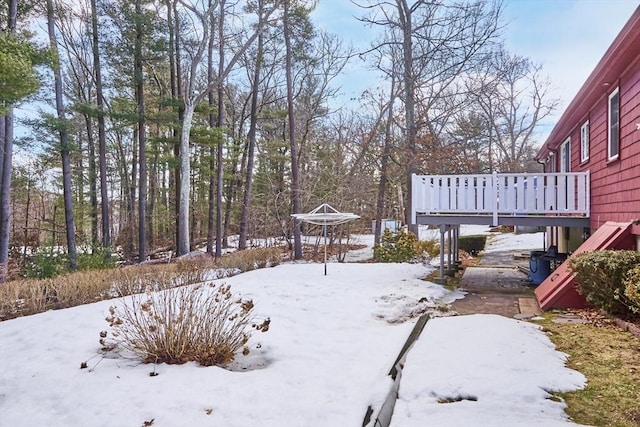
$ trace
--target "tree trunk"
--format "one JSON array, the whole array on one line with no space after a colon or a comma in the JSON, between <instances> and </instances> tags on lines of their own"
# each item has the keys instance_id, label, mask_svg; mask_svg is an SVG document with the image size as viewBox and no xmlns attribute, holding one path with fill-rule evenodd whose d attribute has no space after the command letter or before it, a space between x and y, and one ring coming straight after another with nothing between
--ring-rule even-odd
<instances>
[{"instance_id":1,"label":"tree trunk","mask_svg":"<svg viewBox=\"0 0 640 427\"><path fill-rule=\"evenodd\" d=\"M206 250L209 255L214 255L215 218L216 190L216 176L215 171L217 146L212 143L210 147L209 170L208 205L207 224L207 245ZM214 80L213 55L214 49L214 31L212 30L210 34L210 39L208 48L207 69L208 84L212 84ZM208 102L210 110L208 117L209 128L212 129L216 126L216 116L213 110L215 100L213 91L209 91ZM210 22L211 30L215 25L214 15L211 13ZM212 0L209 0L209 8L212 8Z\"/></svg>"},{"instance_id":2,"label":"tree trunk","mask_svg":"<svg viewBox=\"0 0 640 427\"><path fill-rule=\"evenodd\" d=\"M91 232L91 243L93 248L97 247L98 243L98 212L97 189L97 181L95 143L93 135L93 129L90 115L84 115L87 133L88 157L89 168L88 172L89 188Z\"/></svg>"},{"instance_id":3,"label":"tree trunk","mask_svg":"<svg viewBox=\"0 0 640 427\"><path fill-rule=\"evenodd\" d=\"M182 76L180 60L180 43L179 30L179 15L176 8L177 3L176 0L167 0L167 19L169 30L169 56L170 72L171 90L172 102L182 98L182 90L181 86ZM173 203L175 208L175 232L176 252L180 245L182 228L180 225L180 193L182 186L180 173L181 167L178 161L172 172L174 183ZM181 135L175 126L173 130L173 135L176 141L174 145L173 154L176 159L180 159L181 141ZM184 119L184 105L178 106L178 117L179 123L183 123Z\"/></svg>"},{"instance_id":4,"label":"tree trunk","mask_svg":"<svg viewBox=\"0 0 640 427\"><path fill-rule=\"evenodd\" d=\"M298 163L298 149L296 141L293 88L292 65L291 31L289 24L290 19L289 12L290 0L285 0L284 5L283 29L286 53L285 54L285 67L287 91L288 125L289 131L291 163L291 191L292 213L297 215L300 211L300 183ZM301 224L299 220L293 218L294 252L294 260L302 260Z\"/></svg>"},{"instance_id":5,"label":"tree trunk","mask_svg":"<svg viewBox=\"0 0 640 427\"><path fill-rule=\"evenodd\" d=\"M138 174L138 150L137 146L138 138L138 130L137 126L133 128L133 136L132 140L133 144L131 155L131 173L129 179L128 206L128 222L129 232L127 238L128 238L129 254L133 257L135 253L135 243L136 239L134 238L135 226L135 204L137 187L136 185Z\"/></svg>"},{"instance_id":6,"label":"tree trunk","mask_svg":"<svg viewBox=\"0 0 640 427\"><path fill-rule=\"evenodd\" d=\"M2 124L0 127L0 229L0 284L7 280L8 269L10 230L10 218L11 214L10 205L11 180L12 176L13 142L13 121L14 115L12 106L8 106L6 115L0 118ZM15 34L17 25L17 12L18 0L8 0L8 16L7 29L10 34Z\"/></svg>"},{"instance_id":7,"label":"tree trunk","mask_svg":"<svg viewBox=\"0 0 640 427\"><path fill-rule=\"evenodd\" d=\"M150 170L148 176L149 180L148 205L146 223L147 221L147 232L148 246L153 248L156 243L156 238L158 233L154 219L156 206L158 195L158 173L160 156L158 144L155 144ZM155 133L158 138L162 137L160 126L158 125ZM163 92L162 99L165 99L165 94ZM160 107L159 112L163 109Z\"/></svg>"},{"instance_id":8,"label":"tree trunk","mask_svg":"<svg viewBox=\"0 0 640 427\"><path fill-rule=\"evenodd\" d=\"M65 214L65 222L69 261L69 268L74 271L77 267L77 258L75 234L75 227L73 213L73 198L71 181L70 151L67 131L64 125L60 124L59 127L60 147L62 160L63 182L63 191ZM53 55L54 61L53 66L54 70L55 92L57 117L60 122L66 121L63 102L62 83L59 56ZM55 32L54 13L52 0L47 0L47 11L48 31L50 44L50 48L57 54L57 42Z\"/></svg>"},{"instance_id":9,"label":"tree trunk","mask_svg":"<svg viewBox=\"0 0 640 427\"><path fill-rule=\"evenodd\" d=\"M190 159L189 136L195 108L196 104L187 104L184 113L180 142L180 173L182 177L180 181L181 183L179 205L179 223L180 229L178 234L179 236L177 251L179 256L184 255L190 252L189 216L190 194Z\"/></svg>"},{"instance_id":10,"label":"tree trunk","mask_svg":"<svg viewBox=\"0 0 640 427\"><path fill-rule=\"evenodd\" d=\"M380 242L380 237L382 232L381 223L384 210L385 193L388 180L387 171L390 152L392 133L391 131L393 122L393 105L395 97L395 76L392 75L390 97L388 106L387 117L385 128L385 132L383 152L381 160L380 179L378 187L378 191L376 207L376 216L375 220L376 225L374 233L374 243L379 246Z\"/></svg>"},{"instance_id":11,"label":"tree trunk","mask_svg":"<svg viewBox=\"0 0 640 427\"><path fill-rule=\"evenodd\" d=\"M136 19L136 31L134 59L135 93L137 107L139 163L139 183L138 206L138 259L140 263L146 259L147 245L146 233L147 229L146 220L147 188L146 134L145 121L144 90L144 86L142 64L142 38L143 36L141 0L136 0L135 6L137 18Z\"/></svg>"},{"instance_id":12,"label":"tree trunk","mask_svg":"<svg viewBox=\"0 0 640 427\"><path fill-rule=\"evenodd\" d=\"M111 230L107 175L106 142L104 112L103 83L102 83L100 58L99 51L98 28L98 18L96 4L96 0L91 0L92 28L92 43L93 63L96 83L96 98L98 109L98 157L100 180L101 212L102 228L102 243L103 249L108 250L111 246Z\"/></svg>"},{"instance_id":13,"label":"tree trunk","mask_svg":"<svg viewBox=\"0 0 640 427\"><path fill-rule=\"evenodd\" d=\"M251 97L250 115L249 119L250 121L247 139L248 139L246 167L243 197L241 209L241 213L238 248L241 250L246 248L246 243L248 236L249 214L253 177L258 111L258 93L263 57L264 36L261 31L258 37L257 54L253 78ZM258 0L258 15L262 17L264 4L262 0Z\"/></svg>"},{"instance_id":14,"label":"tree trunk","mask_svg":"<svg viewBox=\"0 0 640 427\"><path fill-rule=\"evenodd\" d=\"M217 176L216 199L216 241L215 258L222 257L223 216L223 190L224 168L223 149L224 137L221 131L217 146ZM224 119L224 85L225 63L224 65L225 57L224 30L225 0L220 0L220 11L218 27L219 49L219 63L217 87L218 105L217 127L222 128Z\"/></svg>"},{"instance_id":15,"label":"tree trunk","mask_svg":"<svg viewBox=\"0 0 640 427\"><path fill-rule=\"evenodd\" d=\"M23 250L23 255L22 257L23 263L26 262L27 255L29 244L29 221L31 202L31 193L30 195L31 190L32 180L29 178L27 178L27 197L25 209L25 222Z\"/></svg>"},{"instance_id":16,"label":"tree trunk","mask_svg":"<svg viewBox=\"0 0 640 427\"><path fill-rule=\"evenodd\" d=\"M410 195L412 191L412 176L415 171L414 161L416 152L416 143L417 127L415 117L415 87L413 73L413 66L412 13L413 9L409 7L406 0L397 0L400 18L402 24L403 38L402 42L403 52L403 80L405 91L406 144L407 145L405 163L406 161L406 177L407 193ZM406 225L411 225L411 197L409 197L405 212L404 220Z\"/></svg>"},{"instance_id":17,"label":"tree trunk","mask_svg":"<svg viewBox=\"0 0 640 427\"><path fill-rule=\"evenodd\" d=\"M10 230L10 224L11 208L10 210L13 148L13 108L9 106L6 116L0 118L3 124L1 129L2 143L2 174L0 178L1 185L0 186L0 283L6 282L8 273L8 269Z\"/></svg>"}]
</instances>

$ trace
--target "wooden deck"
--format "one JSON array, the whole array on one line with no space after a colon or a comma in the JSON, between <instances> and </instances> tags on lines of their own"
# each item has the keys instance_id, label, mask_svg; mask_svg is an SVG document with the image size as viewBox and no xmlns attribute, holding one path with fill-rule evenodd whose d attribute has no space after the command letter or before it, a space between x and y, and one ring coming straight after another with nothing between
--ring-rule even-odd
<instances>
[{"instance_id":1,"label":"wooden deck","mask_svg":"<svg viewBox=\"0 0 640 427\"><path fill-rule=\"evenodd\" d=\"M412 223L424 225L455 225L468 224L507 225L589 227L590 190L589 171L576 173L543 173L460 175L414 175L412 179Z\"/></svg>"}]
</instances>

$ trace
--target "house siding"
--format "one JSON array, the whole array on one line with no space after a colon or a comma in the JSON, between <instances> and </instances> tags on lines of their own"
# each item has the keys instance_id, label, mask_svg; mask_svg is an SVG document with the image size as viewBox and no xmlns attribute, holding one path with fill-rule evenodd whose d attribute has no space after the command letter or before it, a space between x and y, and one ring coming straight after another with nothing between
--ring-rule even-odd
<instances>
[{"instance_id":1,"label":"house siding","mask_svg":"<svg viewBox=\"0 0 640 427\"><path fill-rule=\"evenodd\" d=\"M618 159L610 162L607 159L607 99L602 106L602 120L600 132L595 146L599 154L598 161L591 166L592 185L591 222L592 228L596 228L604 221L615 221L620 222L640 219L640 130L636 128L636 123L640 123L640 60L636 60L634 65L620 79L618 85L620 89L620 153Z\"/></svg>"},{"instance_id":2,"label":"house siding","mask_svg":"<svg viewBox=\"0 0 640 427\"><path fill-rule=\"evenodd\" d=\"M591 203L590 208L591 226L594 230L607 221L625 222L640 219L640 130L636 124L640 124L640 49L635 47L635 54L626 58L628 62L614 81L608 81L606 86L601 86L601 91L594 84L593 89L600 92L596 101L586 107L582 115L573 115L571 119L574 123L558 123L571 131L564 135L557 134L554 140L558 144L570 137L572 142L571 151L571 170L577 172L590 171L591 181ZM619 89L620 109L620 130L619 157L611 162L608 158L608 111L609 95L617 88ZM583 123L588 120L590 125L589 144L589 159L581 163L580 148L580 129ZM621 60L614 55L612 61ZM636 39L640 30L636 29ZM558 154L555 162L560 162Z\"/></svg>"}]
</instances>

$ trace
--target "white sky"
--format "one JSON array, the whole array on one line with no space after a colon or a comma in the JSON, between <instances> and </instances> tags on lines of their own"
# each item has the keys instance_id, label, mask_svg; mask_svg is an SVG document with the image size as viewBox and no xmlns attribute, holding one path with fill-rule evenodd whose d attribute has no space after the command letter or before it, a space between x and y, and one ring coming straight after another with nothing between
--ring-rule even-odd
<instances>
[{"instance_id":1,"label":"white sky","mask_svg":"<svg viewBox=\"0 0 640 427\"><path fill-rule=\"evenodd\" d=\"M640 2L636 0L505 0L504 20L507 25L505 31L506 47L514 53L526 56L543 65L543 72L549 76L555 97L561 99L560 107L552 117L539 129L541 142L551 130L555 122L577 92ZM371 30L355 19L364 13L349 0L321 0L313 14L318 26L352 41L355 47L366 48L371 37ZM341 81L345 98L355 97L368 86L376 85L374 73L362 68L357 58L350 66L349 72ZM361 3L366 3L370 0L357 0Z\"/></svg>"},{"instance_id":2,"label":"white sky","mask_svg":"<svg viewBox=\"0 0 640 427\"><path fill-rule=\"evenodd\" d=\"M108 329L105 319L110 305L121 303L112 300L0 322L0 427L139 426L154 419L153 426L298 427L360 426L369 404L377 411L392 385L388 372L420 313L463 296L421 279L435 267L419 264L330 263L325 277L321 263L289 263L224 279L234 292L254 301L257 317L271 317L271 328L266 334L256 333L248 343L252 350L248 356L239 355L231 370L194 365L144 365L124 355L100 356L99 332ZM392 425L404 427L430 425L464 426L565 427L572 425L564 412L564 403L550 399L550 391L571 391L584 387L584 375L565 367L566 355L557 351L547 336L535 324L493 315L476 315L432 319L408 355L400 382L399 397ZM514 245L513 234L492 238L488 250L501 250ZM536 248L541 238L540 234L520 235L518 249ZM489 231L476 227L462 227L463 234ZM370 245L373 236L361 236L363 242ZM438 399L454 399L452 403L438 403ZM80 363L86 361L90 369L80 369Z\"/></svg>"}]
</instances>

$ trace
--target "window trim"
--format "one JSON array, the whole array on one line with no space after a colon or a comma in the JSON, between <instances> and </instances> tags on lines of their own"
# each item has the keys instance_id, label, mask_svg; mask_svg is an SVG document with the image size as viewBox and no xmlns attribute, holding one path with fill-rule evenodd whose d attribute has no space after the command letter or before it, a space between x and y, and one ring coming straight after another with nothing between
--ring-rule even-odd
<instances>
[{"instance_id":1,"label":"window trim","mask_svg":"<svg viewBox=\"0 0 640 427\"><path fill-rule=\"evenodd\" d=\"M587 162L589 160L590 142L590 123L588 119L581 125L580 132L580 155L581 163Z\"/></svg>"},{"instance_id":2,"label":"window trim","mask_svg":"<svg viewBox=\"0 0 640 427\"><path fill-rule=\"evenodd\" d=\"M617 87L608 95L607 116L607 159L610 161L615 160L619 157L620 151L620 98L619 87ZM612 100L617 97L617 112L616 110L617 118L616 128L617 130L617 137L615 141L613 141L612 136ZM617 143L616 144L616 153L612 155L613 142Z\"/></svg>"},{"instance_id":3,"label":"window trim","mask_svg":"<svg viewBox=\"0 0 640 427\"><path fill-rule=\"evenodd\" d=\"M549 155L549 170L546 172L552 173L556 173L557 171L557 163L556 165L557 157L556 152L551 151Z\"/></svg>"},{"instance_id":4,"label":"window trim","mask_svg":"<svg viewBox=\"0 0 640 427\"><path fill-rule=\"evenodd\" d=\"M569 137L560 145L560 173L571 172L571 137Z\"/></svg>"}]
</instances>

